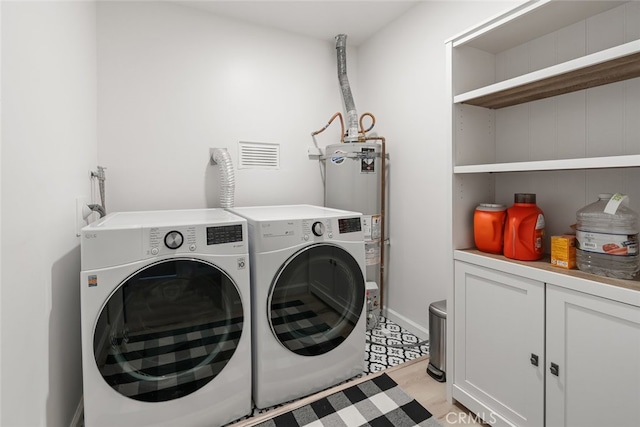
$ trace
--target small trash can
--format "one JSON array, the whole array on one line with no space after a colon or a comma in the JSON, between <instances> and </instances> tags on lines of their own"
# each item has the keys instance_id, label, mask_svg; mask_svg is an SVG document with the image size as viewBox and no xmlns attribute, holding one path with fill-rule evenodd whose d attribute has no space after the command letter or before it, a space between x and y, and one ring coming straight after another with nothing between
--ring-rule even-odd
<instances>
[{"instance_id":1,"label":"small trash can","mask_svg":"<svg viewBox=\"0 0 640 427\"><path fill-rule=\"evenodd\" d=\"M427 372L431 377L440 382L446 382L446 376L445 372L446 368L446 300L440 300L429 305L429 353L430 357Z\"/></svg>"}]
</instances>

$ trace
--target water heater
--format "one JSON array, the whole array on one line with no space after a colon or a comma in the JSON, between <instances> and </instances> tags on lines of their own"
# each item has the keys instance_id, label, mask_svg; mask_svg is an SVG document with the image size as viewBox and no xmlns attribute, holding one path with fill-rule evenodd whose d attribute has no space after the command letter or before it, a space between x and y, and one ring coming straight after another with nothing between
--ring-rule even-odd
<instances>
[{"instance_id":1,"label":"water heater","mask_svg":"<svg viewBox=\"0 0 640 427\"><path fill-rule=\"evenodd\" d=\"M365 238L366 270L366 280L380 284L381 241L382 227L381 204L381 184L382 170L381 145L373 142L346 142L327 146L325 153L326 160L325 177L325 207L361 212L363 216L363 229Z\"/></svg>"}]
</instances>

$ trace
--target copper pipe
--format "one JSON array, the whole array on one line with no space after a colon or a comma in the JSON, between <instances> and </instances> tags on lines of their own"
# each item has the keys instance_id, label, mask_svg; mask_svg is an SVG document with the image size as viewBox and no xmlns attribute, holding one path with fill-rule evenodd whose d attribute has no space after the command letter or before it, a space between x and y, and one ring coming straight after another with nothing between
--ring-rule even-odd
<instances>
[{"instance_id":1,"label":"copper pipe","mask_svg":"<svg viewBox=\"0 0 640 427\"><path fill-rule=\"evenodd\" d=\"M365 138L366 140L366 132L372 130L375 125L376 120L374 115L368 112L364 112L360 117L359 120L359 124L360 128L359 133L361 134L361 138ZM369 116L371 118L372 122L370 126L370 127L365 130L363 124L363 119L365 116Z\"/></svg>"},{"instance_id":2,"label":"copper pipe","mask_svg":"<svg viewBox=\"0 0 640 427\"><path fill-rule=\"evenodd\" d=\"M311 136L314 136L322 132L327 129L336 117L339 117L341 126L341 142L344 142L345 129L343 117L341 113L340 112L336 112L330 119L326 125L321 129L317 131L311 133Z\"/></svg>"},{"instance_id":3,"label":"copper pipe","mask_svg":"<svg viewBox=\"0 0 640 427\"><path fill-rule=\"evenodd\" d=\"M385 254L385 218L386 214L385 210L386 200L386 141L384 137L365 137L365 140L377 140L381 141L381 190L381 209L380 213L381 217L381 236L380 259L380 282L379 286L380 296L380 308L383 309L384 305L384 278L385 270L384 266Z\"/></svg>"}]
</instances>

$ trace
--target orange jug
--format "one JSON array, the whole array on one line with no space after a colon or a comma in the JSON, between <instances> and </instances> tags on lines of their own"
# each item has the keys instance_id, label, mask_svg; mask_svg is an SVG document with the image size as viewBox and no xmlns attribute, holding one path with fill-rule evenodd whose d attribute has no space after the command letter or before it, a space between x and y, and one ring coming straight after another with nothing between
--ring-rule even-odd
<instances>
[{"instance_id":1,"label":"orange jug","mask_svg":"<svg viewBox=\"0 0 640 427\"><path fill-rule=\"evenodd\" d=\"M506 206L498 204L490 204L482 203L475 208L474 215L474 239L476 247L481 251L490 253L499 254L503 254L503 242L504 244L503 232L506 214Z\"/></svg>"},{"instance_id":2,"label":"orange jug","mask_svg":"<svg viewBox=\"0 0 640 427\"><path fill-rule=\"evenodd\" d=\"M516 193L514 198L516 203L507 210L504 238L504 256L512 259L528 261L541 259L544 255L543 241L545 226L545 221L543 212L536 204L536 194L528 193Z\"/></svg>"}]
</instances>

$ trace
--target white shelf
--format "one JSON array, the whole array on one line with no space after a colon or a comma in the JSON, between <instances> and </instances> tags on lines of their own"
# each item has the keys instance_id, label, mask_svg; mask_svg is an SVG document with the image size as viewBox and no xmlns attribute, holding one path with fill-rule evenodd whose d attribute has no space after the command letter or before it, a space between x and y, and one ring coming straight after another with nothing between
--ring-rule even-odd
<instances>
[{"instance_id":1,"label":"white shelf","mask_svg":"<svg viewBox=\"0 0 640 427\"><path fill-rule=\"evenodd\" d=\"M504 51L533 39L537 38L622 5L626 1L615 1L611 0L603 1L581 1L575 0L567 1L535 0L526 2L506 12L493 17L466 31L451 38L454 47L467 46L494 54Z\"/></svg>"},{"instance_id":2,"label":"white shelf","mask_svg":"<svg viewBox=\"0 0 640 427\"><path fill-rule=\"evenodd\" d=\"M569 159L504 163L486 164L454 166L454 174L489 173L512 172L540 171L563 170L590 169L636 167L640 167L640 155L627 155L623 156L617 156Z\"/></svg>"},{"instance_id":3,"label":"white shelf","mask_svg":"<svg viewBox=\"0 0 640 427\"><path fill-rule=\"evenodd\" d=\"M502 108L513 105L563 94L632 78L640 77L640 39L630 42L540 70L461 94L454 97L454 103L463 103L490 108Z\"/></svg>"}]
</instances>

